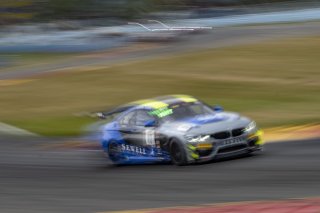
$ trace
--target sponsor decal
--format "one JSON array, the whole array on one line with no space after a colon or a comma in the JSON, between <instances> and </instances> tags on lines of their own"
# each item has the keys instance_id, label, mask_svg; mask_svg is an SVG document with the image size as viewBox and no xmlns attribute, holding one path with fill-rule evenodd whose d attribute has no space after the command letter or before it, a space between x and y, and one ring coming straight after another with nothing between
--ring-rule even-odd
<instances>
[{"instance_id":1,"label":"sponsor decal","mask_svg":"<svg viewBox=\"0 0 320 213\"><path fill-rule=\"evenodd\" d=\"M160 118L173 114L173 110L169 108L162 108L154 110L148 113L151 115L154 115Z\"/></svg>"},{"instance_id":2,"label":"sponsor decal","mask_svg":"<svg viewBox=\"0 0 320 213\"><path fill-rule=\"evenodd\" d=\"M156 144L155 137L155 130L153 129L146 129L145 132L145 140L147 145L154 146Z\"/></svg>"},{"instance_id":3,"label":"sponsor decal","mask_svg":"<svg viewBox=\"0 0 320 213\"><path fill-rule=\"evenodd\" d=\"M146 151L146 149L142 147L132 145L122 144L121 145L121 149L122 151L126 151L138 154L143 154L143 155L147 154Z\"/></svg>"}]
</instances>

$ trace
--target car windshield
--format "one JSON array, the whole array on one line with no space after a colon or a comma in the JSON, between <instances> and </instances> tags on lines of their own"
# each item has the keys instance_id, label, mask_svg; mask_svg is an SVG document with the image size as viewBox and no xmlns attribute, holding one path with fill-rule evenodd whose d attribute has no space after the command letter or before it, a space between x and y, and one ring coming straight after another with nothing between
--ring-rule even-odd
<instances>
[{"instance_id":1,"label":"car windshield","mask_svg":"<svg viewBox=\"0 0 320 213\"><path fill-rule=\"evenodd\" d=\"M211 114L214 112L211 108L200 102L193 102L191 103L180 103L172 105L171 104L168 108L156 111L154 112L157 112L152 114L156 115L160 120L160 122L164 122L171 121L179 120L191 117L206 115Z\"/></svg>"}]
</instances>

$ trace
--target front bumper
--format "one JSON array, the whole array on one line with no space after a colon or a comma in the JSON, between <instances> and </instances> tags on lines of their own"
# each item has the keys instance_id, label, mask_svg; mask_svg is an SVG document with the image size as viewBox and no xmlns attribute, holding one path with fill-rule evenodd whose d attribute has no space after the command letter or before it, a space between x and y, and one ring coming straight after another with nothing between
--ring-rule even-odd
<instances>
[{"instance_id":1,"label":"front bumper","mask_svg":"<svg viewBox=\"0 0 320 213\"><path fill-rule=\"evenodd\" d=\"M262 129L250 134L245 134L241 136L222 140L216 140L211 142L192 144L191 143L187 144L188 158L190 162L200 162L209 161L214 159L218 159L231 157L261 150L264 143L262 138L263 134Z\"/></svg>"}]
</instances>

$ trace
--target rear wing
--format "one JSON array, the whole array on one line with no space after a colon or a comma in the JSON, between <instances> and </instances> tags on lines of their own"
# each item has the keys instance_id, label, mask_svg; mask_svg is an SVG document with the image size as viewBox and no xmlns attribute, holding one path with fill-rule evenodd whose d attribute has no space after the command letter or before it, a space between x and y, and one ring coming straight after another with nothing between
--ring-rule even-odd
<instances>
[{"instance_id":1,"label":"rear wing","mask_svg":"<svg viewBox=\"0 0 320 213\"><path fill-rule=\"evenodd\" d=\"M118 114L123 112L133 107L131 106L122 106L124 107L119 107L109 111L105 112L97 112L93 113L93 117L96 117L101 119L105 119L112 118L118 115Z\"/></svg>"}]
</instances>

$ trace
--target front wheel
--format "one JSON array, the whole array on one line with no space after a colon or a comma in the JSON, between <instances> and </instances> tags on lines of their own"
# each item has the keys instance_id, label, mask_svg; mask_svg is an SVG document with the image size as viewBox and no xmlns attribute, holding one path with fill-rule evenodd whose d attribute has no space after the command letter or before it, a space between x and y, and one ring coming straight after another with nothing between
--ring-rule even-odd
<instances>
[{"instance_id":1,"label":"front wheel","mask_svg":"<svg viewBox=\"0 0 320 213\"><path fill-rule=\"evenodd\" d=\"M170 144L170 153L171 159L173 164L180 166L187 165L187 159L186 152L183 146L180 142L175 139L173 139Z\"/></svg>"}]
</instances>

